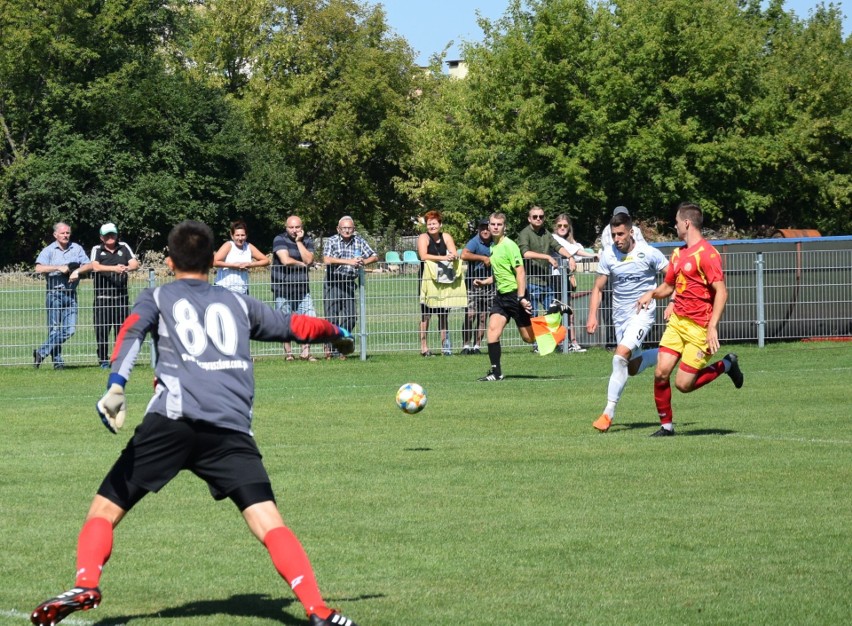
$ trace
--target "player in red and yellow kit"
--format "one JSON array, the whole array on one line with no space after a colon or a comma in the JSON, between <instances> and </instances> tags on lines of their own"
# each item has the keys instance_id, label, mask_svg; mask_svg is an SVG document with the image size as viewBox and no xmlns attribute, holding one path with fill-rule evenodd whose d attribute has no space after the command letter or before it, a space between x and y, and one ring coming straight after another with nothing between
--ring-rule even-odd
<instances>
[{"instance_id":1,"label":"player in red and yellow kit","mask_svg":"<svg viewBox=\"0 0 852 626\"><path fill-rule=\"evenodd\" d=\"M651 436L674 436L670 375L680 361L674 384L680 392L688 393L711 382L725 372L730 376L736 388L743 387L743 377L736 354L731 353L708 366L708 360L719 350L718 325L727 302L727 294L720 254L701 234L703 216L699 206L686 202L677 206L676 227L679 238L686 244L673 252L663 284L639 298L637 308L645 308L652 299L665 299L675 294L674 309L661 340L655 375L654 396L662 427Z\"/></svg>"}]
</instances>

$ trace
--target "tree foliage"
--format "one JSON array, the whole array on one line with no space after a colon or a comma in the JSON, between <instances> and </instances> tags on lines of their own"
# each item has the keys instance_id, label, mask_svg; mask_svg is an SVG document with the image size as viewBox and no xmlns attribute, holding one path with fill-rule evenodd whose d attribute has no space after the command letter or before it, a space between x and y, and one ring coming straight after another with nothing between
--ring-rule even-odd
<instances>
[{"instance_id":1,"label":"tree foliage","mask_svg":"<svg viewBox=\"0 0 852 626\"><path fill-rule=\"evenodd\" d=\"M297 205L289 208L300 213L308 222L332 228L341 216L348 213L372 227L398 222L405 211L406 198L400 195L392 181L400 175L399 163L408 149L403 130L409 107L413 66L411 50L403 40L390 34L381 8L368 8L350 0L297 0L276 7L275 27L256 64L241 97L256 135L263 137L292 164L302 192Z\"/></svg>"},{"instance_id":2,"label":"tree foliage","mask_svg":"<svg viewBox=\"0 0 852 626\"><path fill-rule=\"evenodd\" d=\"M251 237L264 247L289 213L298 212L315 233L326 233L345 212L371 231L410 231L417 215L433 207L444 211L446 228L462 241L470 221L493 210L505 210L516 227L532 202L574 215L582 241L591 241L614 204L627 204L643 219L669 222L673 205L686 197L701 202L712 221L748 230L762 225L817 228L827 234L852 232L852 41L842 36L840 8L821 5L805 20L786 12L781 0L511 0L502 19L480 21L484 40L463 48L470 72L464 81L442 73L443 54L436 55L429 69L415 68L409 44L389 30L382 6L348 0L3 0L0 13L0 264L33 258L58 218L70 222L80 240L89 245L102 221L116 221L132 244L160 247L170 226L183 216L204 219L225 236L228 222L240 216L248 221Z\"/></svg>"},{"instance_id":3,"label":"tree foliage","mask_svg":"<svg viewBox=\"0 0 852 626\"><path fill-rule=\"evenodd\" d=\"M496 205L508 211L517 225L533 201L556 211L567 210L578 220L578 230L587 241L594 237L613 205L626 204L645 219L669 221L672 206L684 198L701 202L711 219L745 229L762 225L816 227L828 233L850 232L850 166L852 62L849 40L842 40L839 10L821 7L804 23L783 11L780 1L762 10L759 2L727 0L620 0L595 4L584 0L513 0L500 21L482 20L484 42L466 47L469 73L461 88L448 80L431 99L440 107L450 98L463 102L464 110L443 122L443 134L463 138L452 153L456 165L447 168L448 151L414 157L410 173L424 191L487 210ZM441 127L441 114L431 119Z\"/></svg>"}]
</instances>

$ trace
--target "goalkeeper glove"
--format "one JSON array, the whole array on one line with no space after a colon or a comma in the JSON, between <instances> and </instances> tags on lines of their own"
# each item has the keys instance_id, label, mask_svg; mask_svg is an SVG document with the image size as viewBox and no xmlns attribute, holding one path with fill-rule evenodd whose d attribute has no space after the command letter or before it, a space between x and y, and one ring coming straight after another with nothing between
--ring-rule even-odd
<instances>
[{"instance_id":1,"label":"goalkeeper glove","mask_svg":"<svg viewBox=\"0 0 852 626\"><path fill-rule=\"evenodd\" d=\"M352 338L351 333L344 328L338 326L339 336L336 340L332 342L332 346L342 355L347 355L354 352L354 339Z\"/></svg>"},{"instance_id":2,"label":"goalkeeper glove","mask_svg":"<svg viewBox=\"0 0 852 626\"><path fill-rule=\"evenodd\" d=\"M117 383L113 382L109 386L107 391L103 397L99 400L96 406L99 416L105 427L115 435L123 425L126 417L126 401L124 387Z\"/></svg>"}]
</instances>

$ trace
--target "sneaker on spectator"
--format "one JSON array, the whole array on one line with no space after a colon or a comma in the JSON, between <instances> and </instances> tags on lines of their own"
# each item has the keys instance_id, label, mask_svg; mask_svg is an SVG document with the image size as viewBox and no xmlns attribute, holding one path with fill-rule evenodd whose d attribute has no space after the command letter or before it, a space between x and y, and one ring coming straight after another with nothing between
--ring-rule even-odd
<instances>
[{"instance_id":1,"label":"sneaker on spectator","mask_svg":"<svg viewBox=\"0 0 852 626\"><path fill-rule=\"evenodd\" d=\"M564 315L570 315L574 312L571 306L560 301L555 298L547 309L546 314L558 313L562 313Z\"/></svg>"}]
</instances>

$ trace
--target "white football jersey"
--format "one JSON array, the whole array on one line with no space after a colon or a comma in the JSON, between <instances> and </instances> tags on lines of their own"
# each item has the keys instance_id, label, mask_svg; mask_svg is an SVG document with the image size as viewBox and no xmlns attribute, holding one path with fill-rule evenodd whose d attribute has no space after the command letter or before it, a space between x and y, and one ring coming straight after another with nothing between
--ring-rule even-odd
<instances>
[{"instance_id":1,"label":"white football jersey","mask_svg":"<svg viewBox=\"0 0 852 626\"><path fill-rule=\"evenodd\" d=\"M613 323L617 326L636 313L636 303L640 296L657 286L657 275L667 267L669 262L663 254L643 241L636 243L632 251L626 254L621 253L613 244L603 249L597 270L598 274L607 276L613 291ZM656 300L652 300L649 306L651 310L655 307Z\"/></svg>"}]
</instances>

